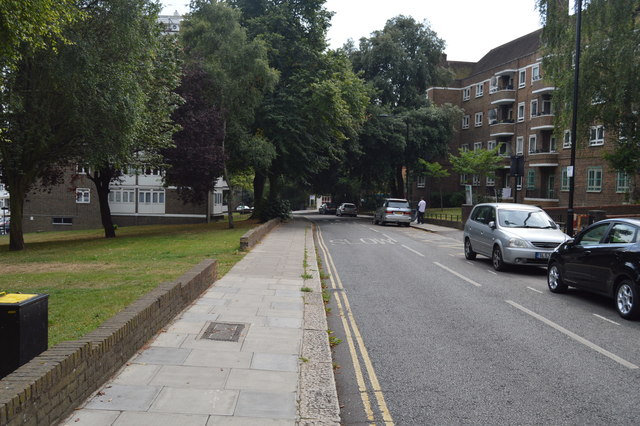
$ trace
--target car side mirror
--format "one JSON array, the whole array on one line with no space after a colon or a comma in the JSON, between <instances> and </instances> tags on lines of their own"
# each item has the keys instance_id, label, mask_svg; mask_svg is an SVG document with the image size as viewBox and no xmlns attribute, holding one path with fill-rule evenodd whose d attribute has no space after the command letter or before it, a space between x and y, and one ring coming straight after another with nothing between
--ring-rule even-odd
<instances>
[{"instance_id":1,"label":"car side mirror","mask_svg":"<svg viewBox=\"0 0 640 426\"><path fill-rule=\"evenodd\" d=\"M496 228L496 224L495 221L490 221L488 224L488 225L491 229L495 229Z\"/></svg>"}]
</instances>

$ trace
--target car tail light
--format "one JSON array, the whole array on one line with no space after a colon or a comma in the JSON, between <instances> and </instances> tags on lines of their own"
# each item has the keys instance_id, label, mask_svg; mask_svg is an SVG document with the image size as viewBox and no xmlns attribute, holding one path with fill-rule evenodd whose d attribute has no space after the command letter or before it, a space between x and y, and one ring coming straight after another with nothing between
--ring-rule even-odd
<instances>
[{"instance_id":1,"label":"car tail light","mask_svg":"<svg viewBox=\"0 0 640 426\"><path fill-rule=\"evenodd\" d=\"M386 214L391 214L394 212L391 210L386 210Z\"/></svg>"},{"instance_id":2,"label":"car tail light","mask_svg":"<svg viewBox=\"0 0 640 426\"><path fill-rule=\"evenodd\" d=\"M411 215L411 212L404 212L404 215Z\"/></svg>"}]
</instances>

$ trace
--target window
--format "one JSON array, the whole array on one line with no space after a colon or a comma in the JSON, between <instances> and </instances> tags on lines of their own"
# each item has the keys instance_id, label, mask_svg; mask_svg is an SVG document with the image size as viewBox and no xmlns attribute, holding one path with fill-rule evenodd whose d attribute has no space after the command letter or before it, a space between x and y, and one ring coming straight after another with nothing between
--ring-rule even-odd
<instances>
[{"instance_id":1,"label":"window","mask_svg":"<svg viewBox=\"0 0 640 426\"><path fill-rule=\"evenodd\" d=\"M463 152L467 152L469 151L469 147L468 144L463 144L461 147L461 148Z\"/></svg>"},{"instance_id":2,"label":"window","mask_svg":"<svg viewBox=\"0 0 640 426\"><path fill-rule=\"evenodd\" d=\"M592 146L603 145L604 143L604 126L600 125L598 126L592 126L590 130L590 134L589 145Z\"/></svg>"},{"instance_id":3,"label":"window","mask_svg":"<svg viewBox=\"0 0 640 426\"><path fill-rule=\"evenodd\" d=\"M542 77L540 73L540 66L541 65L537 64L532 67L532 82L534 82L540 80Z\"/></svg>"},{"instance_id":4,"label":"window","mask_svg":"<svg viewBox=\"0 0 640 426\"><path fill-rule=\"evenodd\" d=\"M627 224L617 223L613 225L611 230L605 242L612 244L629 244L637 242L637 229L633 226Z\"/></svg>"},{"instance_id":5,"label":"window","mask_svg":"<svg viewBox=\"0 0 640 426\"><path fill-rule=\"evenodd\" d=\"M463 101L466 101L470 99L470 87L467 87L463 89Z\"/></svg>"},{"instance_id":6,"label":"window","mask_svg":"<svg viewBox=\"0 0 640 426\"><path fill-rule=\"evenodd\" d=\"M587 170L587 192L601 192L602 188L602 180L603 174L602 167L588 167Z\"/></svg>"},{"instance_id":7,"label":"window","mask_svg":"<svg viewBox=\"0 0 640 426\"><path fill-rule=\"evenodd\" d=\"M140 190L138 196L138 202L141 204L165 204L165 194L164 190L158 190L150 189L148 190Z\"/></svg>"},{"instance_id":8,"label":"window","mask_svg":"<svg viewBox=\"0 0 640 426\"><path fill-rule=\"evenodd\" d=\"M89 168L84 166L80 164L77 164L76 167L76 173L79 174L86 174L89 172Z\"/></svg>"},{"instance_id":9,"label":"window","mask_svg":"<svg viewBox=\"0 0 640 426\"><path fill-rule=\"evenodd\" d=\"M527 189L532 190L536 189L535 188L535 180L536 178L535 173L535 169L529 169L527 173Z\"/></svg>"},{"instance_id":10,"label":"window","mask_svg":"<svg viewBox=\"0 0 640 426\"><path fill-rule=\"evenodd\" d=\"M563 148L571 148L571 131L569 130L565 130L563 137Z\"/></svg>"},{"instance_id":11,"label":"window","mask_svg":"<svg viewBox=\"0 0 640 426\"><path fill-rule=\"evenodd\" d=\"M112 203L135 203L135 191L130 188L119 188L117 189L111 189L108 197L108 201Z\"/></svg>"},{"instance_id":12,"label":"window","mask_svg":"<svg viewBox=\"0 0 640 426\"><path fill-rule=\"evenodd\" d=\"M541 115L552 115L553 113L552 103L550 99L543 99L542 102L542 110L538 113Z\"/></svg>"},{"instance_id":13,"label":"window","mask_svg":"<svg viewBox=\"0 0 640 426\"><path fill-rule=\"evenodd\" d=\"M536 99L530 101L530 116L532 117L536 117L538 114L538 100Z\"/></svg>"},{"instance_id":14,"label":"window","mask_svg":"<svg viewBox=\"0 0 640 426\"><path fill-rule=\"evenodd\" d=\"M474 174L473 177L473 186L480 186L480 175Z\"/></svg>"},{"instance_id":15,"label":"window","mask_svg":"<svg viewBox=\"0 0 640 426\"><path fill-rule=\"evenodd\" d=\"M508 143L504 142L500 142L498 146L499 146L498 153L502 156L510 156L511 154L511 146L510 142Z\"/></svg>"},{"instance_id":16,"label":"window","mask_svg":"<svg viewBox=\"0 0 640 426\"><path fill-rule=\"evenodd\" d=\"M516 155L522 155L524 150L524 137L520 136L516 138Z\"/></svg>"},{"instance_id":17,"label":"window","mask_svg":"<svg viewBox=\"0 0 640 426\"><path fill-rule=\"evenodd\" d=\"M488 150L492 150L496 148L496 142L495 140L491 140L487 142L487 148Z\"/></svg>"},{"instance_id":18,"label":"window","mask_svg":"<svg viewBox=\"0 0 640 426\"><path fill-rule=\"evenodd\" d=\"M550 152L557 152L557 144L555 136L551 136L550 139L550 149L549 147Z\"/></svg>"},{"instance_id":19,"label":"window","mask_svg":"<svg viewBox=\"0 0 640 426\"><path fill-rule=\"evenodd\" d=\"M522 176L517 176L516 179L516 188L519 190L523 189L522 188Z\"/></svg>"},{"instance_id":20,"label":"window","mask_svg":"<svg viewBox=\"0 0 640 426\"><path fill-rule=\"evenodd\" d=\"M159 168L152 168L147 166L143 168L143 173L144 175L153 176L161 176L162 174L162 170Z\"/></svg>"},{"instance_id":21,"label":"window","mask_svg":"<svg viewBox=\"0 0 640 426\"><path fill-rule=\"evenodd\" d=\"M568 175L568 170L567 166L562 168L561 179L561 186L560 190L563 191L569 191L570 189L570 179Z\"/></svg>"},{"instance_id":22,"label":"window","mask_svg":"<svg viewBox=\"0 0 640 426\"><path fill-rule=\"evenodd\" d=\"M526 70L524 69L519 71L519 88L524 88L526 85Z\"/></svg>"},{"instance_id":23,"label":"window","mask_svg":"<svg viewBox=\"0 0 640 426\"><path fill-rule=\"evenodd\" d=\"M474 151L477 151L482 149L483 147L483 143L481 142L475 142L474 145Z\"/></svg>"},{"instance_id":24,"label":"window","mask_svg":"<svg viewBox=\"0 0 640 426\"><path fill-rule=\"evenodd\" d=\"M497 124L498 122L497 118L498 116L498 110L495 108L488 110L489 125Z\"/></svg>"},{"instance_id":25,"label":"window","mask_svg":"<svg viewBox=\"0 0 640 426\"><path fill-rule=\"evenodd\" d=\"M482 126L483 118L483 112L478 112L476 113L475 114L475 127L479 127Z\"/></svg>"},{"instance_id":26,"label":"window","mask_svg":"<svg viewBox=\"0 0 640 426\"><path fill-rule=\"evenodd\" d=\"M76 203L90 203L90 192L89 188L76 188Z\"/></svg>"},{"instance_id":27,"label":"window","mask_svg":"<svg viewBox=\"0 0 640 426\"><path fill-rule=\"evenodd\" d=\"M495 177L487 177L486 180L486 186L495 186Z\"/></svg>"},{"instance_id":28,"label":"window","mask_svg":"<svg viewBox=\"0 0 640 426\"><path fill-rule=\"evenodd\" d=\"M420 188L425 188L426 181L426 177L423 175L418 175L417 178L417 187Z\"/></svg>"},{"instance_id":29,"label":"window","mask_svg":"<svg viewBox=\"0 0 640 426\"><path fill-rule=\"evenodd\" d=\"M531 153L536 153L537 151L537 139L536 135L530 135L529 138L529 147L528 152Z\"/></svg>"},{"instance_id":30,"label":"window","mask_svg":"<svg viewBox=\"0 0 640 426\"><path fill-rule=\"evenodd\" d=\"M484 84L485 83L478 83L476 86L476 92L475 96L477 97L481 97L483 96Z\"/></svg>"},{"instance_id":31,"label":"window","mask_svg":"<svg viewBox=\"0 0 640 426\"><path fill-rule=\"evenodd\" d=\"M72 225L73 223L73 219L69 217L53 217L52 220L52 224L55 225Z\"/></svg>"},{"instance_id":32,"label":"window","mask_svg":"<svg viewBox=\"0 0 640 426\"><path fill-rule=\"evenodd\" d=\"M619 193L628 193L629 191L629 176L626 172L618 171L616 175L616 192Z\"/></svg>"},{"instance_id":33,"label":"window","mask_svg":"<svg viewBox=\"0 0 640 426\"><path fill-rule=\"evenodd\" d=\"M468 115L464 115L462 121L462 128L464 129L468 129L469 127L470 116Z\"/></svg>"},{"instance_id":34,"label":"window","mask_svg":"<svg viewBox=\"0 0 640 426\"><path fill-rule=\"evenodd\" d=\"M465 174L461 174L460 177L460 184L462 185L466 184L467 180L467 175Z\"/></svg>"},{"instance_id":35,"label":"window","mask_svg":"<svg viewBox=\"0 0 640 426\"><path fill-rule=\"evenodd\" d=\"M606 231L610 225L607 223L593 228L583 235L578 243L584 246L594 245L599 244Z\"/></svg>"},{"instance_id":36,"label":"window","mask_svg":"<svg viewBox=\"0 0 640 426\"><path fill-rule=\"evenodd\" d=\"M524 121L525 115L525 104L526 103L522 102L518 104L517 121L520 122Z\"/></svg>"},{"instance_id":37,"label":"window","mask_svg":"<svg viewBox=\"0 0 640 426\"><path fill-rule=\"evenodd\" d=\"M498 91L498 79L496 76L492 76L490 80L490 93L494 93Z\"/></svg>"}]
</instances>

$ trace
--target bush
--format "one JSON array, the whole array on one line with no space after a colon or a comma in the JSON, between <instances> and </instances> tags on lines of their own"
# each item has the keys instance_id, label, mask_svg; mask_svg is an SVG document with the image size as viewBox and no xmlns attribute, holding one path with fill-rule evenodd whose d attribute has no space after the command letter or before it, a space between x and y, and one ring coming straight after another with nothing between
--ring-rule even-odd
<instances>
[{"instance_id":1,"label":"bush","mask_svg":"<svg viewBox=\"0 0 640 426\"><path fill-rule=\"evenodd\" d=\"M276 199L269 199L263 207L260 213L260 219L263 223L274 218L280 218L286 220L291 218L291 209L290 204L288 200Z\"/></svg>"}]
</instances>

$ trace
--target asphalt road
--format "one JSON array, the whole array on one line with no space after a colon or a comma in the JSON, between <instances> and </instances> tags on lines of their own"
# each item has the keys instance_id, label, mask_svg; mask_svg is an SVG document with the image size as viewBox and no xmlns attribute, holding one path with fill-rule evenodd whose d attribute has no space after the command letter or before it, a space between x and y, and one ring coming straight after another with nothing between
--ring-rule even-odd
<instances>
[{"instance_id":1,"label":"asphalt road","mask_svg":"<svg viewBox=\"0 0 640 426\"><path fill-rule=\"evenodd\" d=\"M639 424L640 354L638 350L640 323L625 321L618 316L610 300L574 290L565 295L551 294L546 287L546 269L537 267L517 268L501 273L494 272L488 259L465 260L460 230L437 234L411 228L373 225L370 219L309 215L317 225L319 253L325 270L332 278L326 281L333 296L330 304L329 327L342 342L335 347L336 376L343 424L353 425L366 424L446 425L451 424Z\"/></svg>"}]
</instances>

